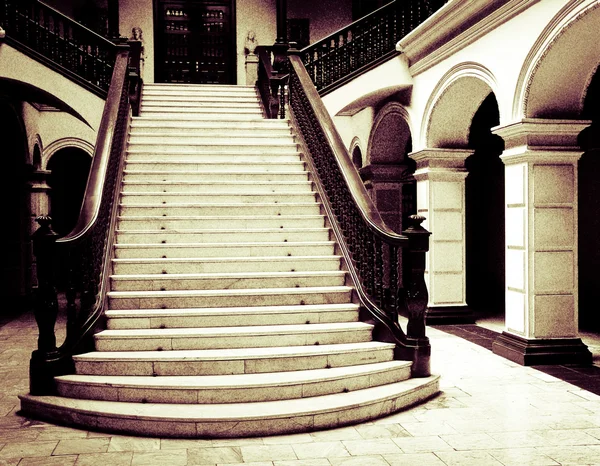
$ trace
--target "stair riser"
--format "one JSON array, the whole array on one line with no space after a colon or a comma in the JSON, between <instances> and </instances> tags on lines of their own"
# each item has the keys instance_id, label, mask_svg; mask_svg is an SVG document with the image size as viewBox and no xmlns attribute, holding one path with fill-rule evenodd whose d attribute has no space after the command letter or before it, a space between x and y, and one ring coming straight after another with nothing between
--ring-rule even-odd
<instances>
[{"instance_id":1,"label":"stair riser","mask_svg":"<svg viewBox=\"0 0 600 466\"><path fill-rule=\"evenodd\" d=\"M254 242L285 242L308 241L328 241L330 238L330 230L326 229L316 229L318 230L296 231L288 231L284 230L278 231L227 232L223 231L207 232L197 233L192 231L166 232L167 231L152 233L137 233L121 231L117 231L117 243L124 244L169 244L186 243L190 242L195 243L214 243L218 242L225 243L243 242L251 239Z\"/></svg>"},{"instance_id":2,"label":"stair riser","mask_svg":"<svg viewBox=\"0 0 600 466\"><path fill-rule=\"evenodd\" d=\"M130 147L136 147L139 145L198 145L227 146L231 144L238 144L242 146L254 147L263 145L267 147L277 147L295 144L294 139L291 135L286 135L277 137L272 134L266 134L260 137L256 134L235 138L222 134L218 136L211 135L205 136L201 134L162 134L155 130L151 134L146 133L138 134L132 133L129 138Z\"/></svg>"},{"instance_id":3,"label":"stair riser","mask_svg":"<svg viewBox=\"0 0 600 466\"><path fill-rule=\"evenodd\" d=\"M261 114L255 113L236 113L214 112L208 112L200 113L185 111L187 112L166 112L162 109L148 109L144 112L140 111L140 116L145 119L149 119L165 121L187 121L222 122L229 122L235 119L236 125L239 119L251 122L262 121L263 118Z\"/></svg>"},{"instance_id":4,"label":"stair riser","mask_svg":"<svg viewBox=\"0 0 600 466\"><path fill-rule=\"evenodd\" d=\"M251 215L262 216L307 215L320 215L320 204L314 203L314 205L275 205L271 206L257 205L225 206L174 206L162 205L147 207L149 206L120 206L119 211L121 216L157 216L161 217L184 216L247 216Z\"/></svg>"},{"instance_id":5,"label":"stair riser","mask_svg":"<svg viewBox=\"0 0 600 466\"><path fill-rule=\"evenodd\" d=\"M350 292L318 292L316 293L302 293L290 295L272 294L262 294L202 296L176 297L169 297L123 298L115 298L109 294L109 309L113 310L126 309L171 309L225 307L295 305L341 304L350 302L351 296Z\"/></svg>"},{"instance_id":6,"label":"stair riser","mask_svg":"<svg viewBox=\"0 0 600 466\"><path fill-rule=\"evenodd\" d=\"M286 120L267 120L263 119L259 120L251 121L244 119L237 120L233 118L227 121L199 121L194 119L186 120L182 118L175 122L171 119L163 119L158 116L154 117L133 117L131 125L132 130L156 131L162 128L177 131L199 130L231 132L232 135L238 132L272 132L285 131L286 134L291 134L291 128Z\"/></svg>"},{"instance_id":7,"label":"stair riser","mask_svg":"<svg viewBox=\"0 0 600 466\"><path fill-rule=\"evenodd\" d=\"M204 114L208 115L217 114L224 118L228 115L248 115L257 118L262 118L262 110L257 104L247 108L241 107L214 106L216 107L202 106L186 105L176 104L170 105L166 103L157 103L155 104L145 104L141 106L140 115L144 116L156 113L164 114L168 113L177 115L182 114L188 117L191 113Z\"/></svg>"},{"instance_id":8,"label":"stair riser","mask_svg":"<svg viewBox=\"0 0 600 466\"><path fill-rule=\"evenodd\" d=\"M160 230L183 229L210 229L227 228L233 230L255 229L262 228L320 228L324 227L324 218L320 216L309 216L305 218L300 217L296 218L277 217L269 218L210 218L176 219L160 218L154 219L144 218L140 219L124 218L119 219L118 224L118 229L137 230Z\"/></svg>"},{"instance_id":9,"label":"stair riser","mask_svg":"<svg viewBox=\"0 0 600 466\"><path fill-rule=\"evenodd\" d=\"M316 202L316 194L310 192L299 194L279 194L275 196L268 194L255 194L251 195L242 193L222 195L212 194L196 195L180 193L170 194L165 193L155 194L143 194L135 195L126 193L121 195L121 202L125 205L145 205L150 204L175 203L200 204L204 203L221 204L267 204L307 203Z\"/></svg>"},{"instance_id":10,"label":"stair riser","mask_svg":"<svg viewBox=\"0 0 600 466\"><path fill-rule=\"evenodd\" d=\"M145 104L153 105L157 103L164 104L171 104L180 105L184 101L186 105L201 104L220 106L229 106L248 105L257 106L257 96L250 93L236 96L220 96L198 95L182 95L168 96L157 94L148 94L144 95L143 100Z\"/></svg>"},{"instance_id":11,"label":"stair riser","mask_svg":"<svg viewBox=\"0 0 600 466\"><path fill-rule=\"evenodd\" d=\"M146 89L146 84L142 93L142 100L146 102L150 102L156 99L174 99L180 102L192 98L204 98L217 101L221 101L223 99L252 99L257 100L257 95L256 90L249 90L245 89L239 90L209 90L195 90L191 89L187 90L155 89Z\"/></svg>"},{"instance_id":12,"label":"stair riser","mask_svg":"<svg viewBox=\"0 0 600 466\"><path fill-rule=\"evenodd\" d=\"M208 172L198 173L178 173L174 172L164 173L152 173L146 172L142 173L130 172L124 172L124 181L131 181L158 182L163 181L176 182L180 181L203 182L210 182L253 181L259 182L278 181L308 181L308 174L304 172L290 173L238 173L216 172L212 173Z\"/></svg>"},{"instance_id":13,"label":"stair riser","mask_svg":"<svg viewBox=\"0 0 600 466\"><path fill-rule=\"evenodd\" d=\"M133 279L129 280L111 279L111 290L116 291L158 291L191 290L230 289L288 288L293 288L325 286L340 286L344 285L345 279L343 275L338 276L325 276L290 278L220 278L212 279L208 278L196 279L175 279L169 280L157 278L153 279Z\"/></svg>"},{"instance_id":14,"label":"stair riser","mask_svg":"<svg viewBox=\"0 0 600 466\"><path fill-rule=\"evenodd\" d=\"M225 164L212 163L178 162L166 161L163 159L162 161L154 160L156 161L135 162L127 161L125 165L126 170L160 171L191 172L200 172L204 173L209 172L223 173L229 169L233 172L250 172L265 173L283 171L299 172L304 172L305 168L304 163L299 161L285 162L241 162L237 164L223 163Z\"/></svg>"},{"instance_id":15,"label":"stair riser","mask_svg":"<svg viewBox=\"0 0 600 466\"><path fill-rule=\"evenodd\" d=\"M171 263L167 262L147 263L135 262L131 263L113 262L113 274L161 274L165 271L167 274L198 273L273 272L289 272L296 271L301 272L332 271L339 270L340 262L339 258L334 258L315 259L311 260L294 258L293 261L278 260L274 259L267 261L247 261L242 262L228 261L219 262L206 260L199 262L192 261Z\"/></svg>"},{"instance_id":16,"label":"stair riser","mask_svg":"<svg viewBox=\"0 0 600 466\"><path fill-rule=\"evenodd\" d=\"M326 308L321 311L261 313L259 308L256 312L244 314L200 315L194 316L186 315L147 317L113 317L112 315L120 311L107 311L107 328L112 330L129 329L139 329L223 327L273 325L290 325L312 323L330 323L353 322L358 321L358 310L332 311Z\"/></svg>"},{"instance_id":17,"label":"stair riser","mask_svg":"<svg viewBox=\"0 0 600 466\"><path fill-rule=\"evenodd\" d=\"M103 385L76 383L68 383L57 380L57 387L58 391L61 396L72 398L143 403L170 403L193 404L200 403L209 404L257 402L296 399L358 390L406 380L410 377L410 367L400 367L383 371L335 379L301 383L255 387L193 388L164 388L115 386L108 384Z\"/></svg>"},{"instance_id":18,"label":"stair riser","mask_svg":"<svg viewBox=\"0 0 600 466\"><path fill-rule=\"evenodd\" d=\"M186 156L193 155L197 156L226 155L240 155L249 156L272 155L290 155L299 157L297 145L293 143L285 143L278 145L270 145L260 141L255 144L246 144L234 139L223 145L217 145L213 144L208 140L204 142L192 143L187 144L183 141L179 142L165 143L158 142L142 143L133 143L128 145L128 152L141 153L158 154L158 158L163 158L164 162L169 162L168 157L182 155ZM232 162L230 159L224 163ZM157 156L152 159L156 160Z\"/></svg>"},{"instance_id":19,"label":"stair riser","mask_svg":"<svg viewBox=\"0 0 600 466\"><path fill-rule=\"evenodd\" d=\"M168 122L159 123L153 125L145 124L133 125L130 132L130 137L136 137L151 134L154 136L155 134L168 135L173 137L182 135L209 138L239 138L244 141L247 138L284 138L293 139L290 128L286 126L277 127L273 127L254 125L247 124L240 127L229 127L222 125L221 127L205 125L204 127L199 124L194 125L188 124L169 125Z\"/></svg>"},{"instance_id":20,"label":"stair riser","mask_svg":"<svg viewBox=\"0 0 600 466\"><path fill-rule=\"evenodd\" d=\"M282 335L270 335L256 336L250 335L222 336L211 338L202 337L162 338L132 338L128 339L110 338L101 338L97 337L95 342L96 350L108 352L117 351L146 351L179 350L225 349L238 348L256 348L317 345L367 342L371 340L371 330L338 332L311 334L308 329L306 334Z\"/></svg>"},{"instance_id":21,"label":"stair riser","mask_svg":"<svg viewBox=\"0 0 600 466\"><path fill-rule=\"evenodd\" d=\"M340 367L389 361L393 360L393 351L390 347L382 349L323 355L295 355L287 357L275 357L240 360L198 360L188 359L184 360L130 361L116 359L101 361L80 360L77 356L74 357L77 374L94 375L138 375L142 376L207 375L239 374L276 372L297 370L322 369L329 367Z\"/></svg>"},{"instance_id":22,"label":"stair riser","mask_svg":"<svg viewBox=\"0 0 600 466\"><path fill-rule=\"evenodd\" d=\"M143 153L134 152L127 155L127 163L144 162L153 162L159 160L163 163L186 162L202 164L211 163L217 164L234 163L247 163L251 164L260 163L270 163L283 162L292 163L301 161L300 156L297 152L283 153L279 152L275 153L254 154L242 153L220 154L212 153L192 153L188 154L182 153Z\"/></svg>"},{"instance_id":23,"label":"stair riser","mask_svg":"<svg viewBox=\"0 0 600 466\"><path fill-rule=\"evenodd\" d=\"M128 193L133 192L138 193L142 192L151 193L159 192L172 193L229 193L233 192L248 193L301 193L312 192L312 183L308 181L292 182L253 182L231 183L226 182L216 183L205 182L197 183L165 183L167 182L148 183L142 180L138 182L125 182L122 186L122 192Z\"/></svg>"},{"instance_id":24,"label":"stair riser","mask_svg":"<svg viewBox=\"0 0 600 466\"><path fill-rule=\"evenodd\" d=\"M166 248L159 245L152 247L135 248L117 247L115 251L116 258L132 259L139 258L195 258L218 257L262 257L285 256L291 257L302 256L319 256L332 255L334 252L334 245L320 245L291 246L253 246L249 247L241 246L228 245L201 248L185 247L178 247Z\"/></svg>"}]
</instances>

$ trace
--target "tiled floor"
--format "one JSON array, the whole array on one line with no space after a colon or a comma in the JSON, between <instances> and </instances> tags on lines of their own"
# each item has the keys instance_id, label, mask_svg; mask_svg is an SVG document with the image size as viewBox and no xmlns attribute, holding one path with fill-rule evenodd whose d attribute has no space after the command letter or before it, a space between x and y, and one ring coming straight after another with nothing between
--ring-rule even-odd
<instances>
[{"instance_id":1,"label":"tiled floor","mask_svg":"<svg viewBox=\"0 0 600 466\"><path fill-rule=\"evenodd\" d=\"M0 394L0 466L100 465L104 466L141 465L349 466L506 465L600 465L600 397L538 370L519 366L494 355L487 349L457 336L435 329L429 329L433 350L433 370L442 375L442 394L421 406L374 422L327 431L278 437L226 440L180 440L131 437L60 427L19 417L17 395L28 391L28 362L30 353L36 342L36 329L33 317L26 315L0 326L0 378L3 382Z\"/></svg>"}]
</instances>

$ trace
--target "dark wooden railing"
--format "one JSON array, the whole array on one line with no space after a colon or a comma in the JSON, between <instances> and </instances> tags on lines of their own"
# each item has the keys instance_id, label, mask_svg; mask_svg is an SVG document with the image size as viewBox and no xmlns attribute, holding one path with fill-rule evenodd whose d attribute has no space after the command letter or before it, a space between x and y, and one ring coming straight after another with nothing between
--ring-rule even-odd
<instances>
[{"instance_id":1,"label":"dark wooden railing","mask_svg":"<svg viewBox=\"0 0 600 466\"><path fill-rule=\"evenodd\" d=\"M273 67L271 59L271 47L260 46L255 50L259 58L258 69L258 88L267 118L275 119L285 117L285 86L287 83L287 74L279 74Z\"/></svg>"},{"instance_id":2,"label":"dark wooden railing","mask_svg":"<svg viewBox=\"0 0 600 466\"><path fill-rule=\"evenodd\" d=\"M78 222L72 232L60 240L50 227L51 219L46 216L38 218L41 227L32 235L37 264L38 284L34 312L39 329L38 349L32 353L30 369L30 392L35 395L55 393L54 376L74 372L72 355L93 349L93 333L102 326L113 250L110 246L113 242L117 208L117 198L121 181L125 147L130 117L130 96L139 91L140 83L136 83L139 66L129 57L130 49L128 45L118 45L114 68L98 134L90 173ZM57 315L59 311L54 273L58 260L67 262L68 276L68 287L66 294L67 331L64 343L57 349L54 329Z\"/></svg>"},{"instance_id":3,"label":"dark wooden railing","mask_svg":"<svg viewBox=\"0 0 600 466\"><path fill-rule=\"evenodd\" d=\"M105 99L110 84L117 51L115 44L45 4L36 0L0 0L0 24L6 31L6 42Z\"/></svg>"},{"instance_id":4,"label":"dark wooden railing","mask_svg":"<svg viewBox=\"0 0 600 466\"><path fill-rule=\"evenodd\" d=\"M301 50L300 55L311 79L322 96L340 86L357 75L369 70L398 53L394 48L398 41L418 26L442 6L447 0L396 0L321 40Z\"/></svg>"},{"instance_id":5,"label":"dark wooden railing","mask_svg":"<svg viewBox=\"0 0 600 466\"><path fill-rule=\"evenodd\" d=\"M384 223L371 200L331 119L300 57L292 51L290 55L289 94L290 117L299 133L309 168L315 177L315 181L361 302L366 312L362 318L376 323L374 337L379 340L394 342L396 346L396 357L413 361L413 376L428 376L430 372L429 364L430 348L429 341L425 334L425 314L428 297L424 278L425 254L428 249L430 233L421 226L424 217L413 216L409 219L413 224L399 235L390 230ZM408 317L407 334L401 329L398 318L400 314Z\"/></svg>"}]
</instances>

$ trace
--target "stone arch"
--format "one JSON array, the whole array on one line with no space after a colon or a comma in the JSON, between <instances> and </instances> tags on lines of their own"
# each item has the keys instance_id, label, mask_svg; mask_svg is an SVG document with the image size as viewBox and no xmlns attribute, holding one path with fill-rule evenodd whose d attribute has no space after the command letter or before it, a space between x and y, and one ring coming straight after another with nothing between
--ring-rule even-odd
<instances>
[{"instance_id":1,"label":"stone arch","mask_svg":"<svg viewBox=\"0 0 600 466\"><path fill-rule=\"evenodd\" d=\"M362 143L358 137L354 137L350 145L350 153L353 163L357 170L361 168L364 164L364 160L363 155L364 153L362 149Z\"/></svg>"},{"instance_id":2,"label":"stone arch","mask_svg":"<svg viewBox=\"0 0 600 466\"><path fill-rule=\"evenodd\" d=\"M593 0L578 1L572 0L567 3L542 32L526 58L518 79L513 105L513 119L534 118L575 119L580 118L583 108L587 90L598 65L600 54L600 43L597 39L597 25L600 21L600 3Z\"/></svg>"},{"instance_id":3,"label":"stone arch","mask_svg":"<svg viewBox=\"0 0 600 466\"><path fill-rule=\"evenodd\" d=\"M409 115L404 106L396 102L389 102L380 109L376 116L369 137L367 153L367 164L390 164L399 163L405 161L406 155L412 147L412 140Z\"/></svg>"},{"instance_id":4,"label":"stone arch","mask_svg":"<svg viewBox=\"0 0 600 466\"><path fill-rule=\"evenodd\" d=\"M497 82L492 73L486 68L474 62L464 62L450 69L442 78L434 90L425 108L421 131L420 146L430 148L436 148L463 149L468 147L470 125L475 114L486 97L493 91L497 96Z\"/></svg>"},{"instance_id":5,"label":"stone arch","mask_svg":"<svg viewBox=\"0 0 600 466\"><path fill-rule=\"evenodd\" d=\"M31 157L31 164L34 170L40 170L42 166L42 161L43 145L41 135L37 134L35 139L36 141L34 144Z\"/></svg>"},{"instance_id":6,"label":"stone arch","mask_svg":"<svg viewBox=\"0 0 600 466\"><path fill-rule=\"evenodd\" d=\"M48 163L54 154L63 149L68 148L76 148L81 150L90 156L93 156L94 150L94 146L90 143L80 138L68 137L51 142L42 152L42 168L47 170Z\"/></svg>"}]
</instances>

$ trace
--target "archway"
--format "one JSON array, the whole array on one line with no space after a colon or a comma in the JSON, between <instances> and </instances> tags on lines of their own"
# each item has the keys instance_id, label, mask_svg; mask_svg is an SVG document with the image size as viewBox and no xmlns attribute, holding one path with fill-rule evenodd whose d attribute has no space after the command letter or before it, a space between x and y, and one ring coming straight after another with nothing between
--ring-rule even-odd
<instances>
[{"instance_id":1,"label":"archway","mask_svg":"<svg viewBox=\"0 0 600 466\"><path fill-rule=\"evenodd\" d=\"M500 158L505 145L501 138L491 133L490 129L500 124L498 104L494 94L490 93L481 104L473 117L469 133L468 148L474 150L473 154L467 158L465 165L468 173L465 184L466 260L466 300L469 307L478 316L503 315L505 308L505 257L504 166Z\"/></svg>"},{"instance_id":2,"label":"archway","mask_svg":"<svg viewBox=\"0 0 600 466\"><path fill-rule=\"evenodd\" d=\"M48 162L47 167L51 172L47 182L51 189L50 196L50 213L53 219L53 228L61 236L68 234L74 227L78 219L92 159L86 152L78 148L67 147L57 151Z\"/></svg>"},{"instance_id":3,"label":"archway","mask_svg":"<svg viewBox=\"0 0 600 466\"><path fill-rule=\"evenodd\" d=\"M0 282L0 298L2 302L2 313L10 313L19 311L27 305L25 299L28 295L30 286L29 277L30 260L29 247L29 209L27 203L26 179L27 171L27 142L25 129L19 114L11 103L0 98L0 139L2 143L2 170L0 176L0 199L4 200L3 213L3 233L4 239L3 246L4 250L0 267L2 274Z\"/></svg>"}]
</instances>

